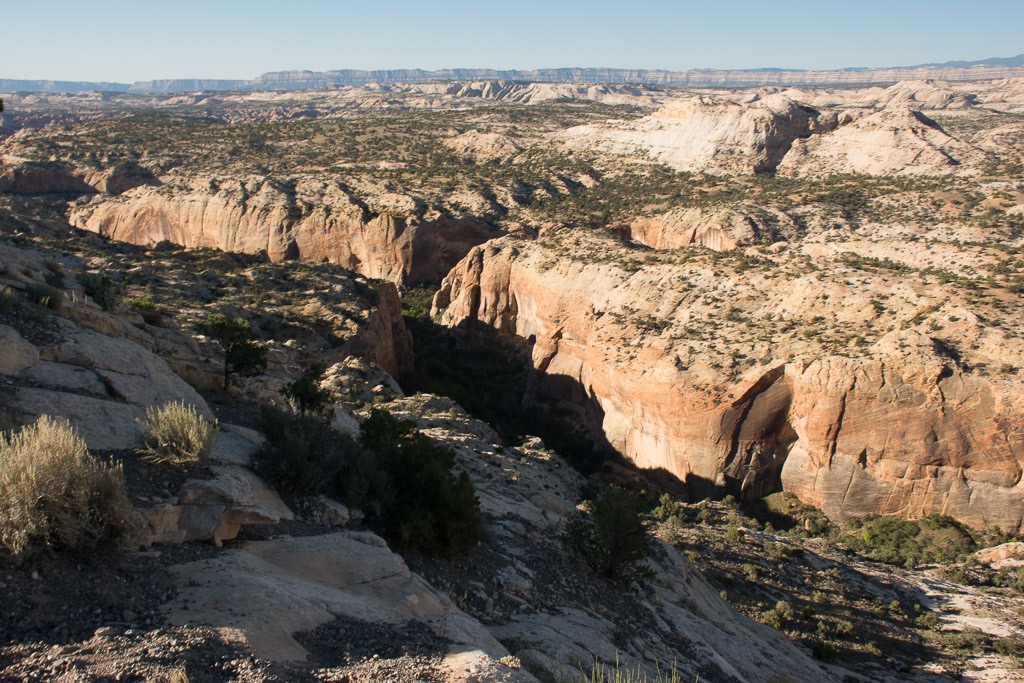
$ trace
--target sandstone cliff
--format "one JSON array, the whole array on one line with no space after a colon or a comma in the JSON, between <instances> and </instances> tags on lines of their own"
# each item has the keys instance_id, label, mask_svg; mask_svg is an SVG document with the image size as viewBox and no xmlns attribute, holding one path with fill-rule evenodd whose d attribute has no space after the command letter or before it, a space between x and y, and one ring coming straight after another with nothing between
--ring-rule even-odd
<instances>
[{"instance_id":1,"label":"sandstone cliff","mask_svg":"<svg viewBox=\"0 0 1024 683\"><path fill-rule=\"evenodd\" d=\"M403 284L437 280L472 247L496 235L495 230L475 221L417 214L415 202L398 208L402 213L373 212L364 202L337 183L321 180L278 181L266 178L227 179L210 177L169 184L160 188L140 187L114 198L103 197L76 205L69 214L72 225L118 240L144 245L167 240L187 247L207 247L247 253L265 252L272 260L293 259L336 263L364 275Z\"/></svg>"},{"instance_id":2,"label":"sandstone cliff","mask_svg":"<svg viewBox=\"0 0 1024 683\"><path fill-rule=\"evenodd\" d=\"M596 436L643 468L665 468L684 481L698 498L717 489L753 498L783 487L838 518L869 513L919 516L941 511L980 526L1020 529L1024 516L1021 500L1024 433L1019 417L1024 397L1014 376L972 371L971 364L1011 367L1021 364L1021 350L981 323L950 314L964 309L957 295L859 273L833 261L829 275L810 272L802 255L790 254L750 262L748 254L731 263L693 250L680 258L623 249L607 239L576 233L554 235L529 243L507 237L475 249L447 276L433 302L445 325L518 337L532 346L533 390L576 406ZM873 296L902 290L903 304L890 300L881 316ZM968 361L956 348L979 348Z\"/></svg>"}]
</instances>

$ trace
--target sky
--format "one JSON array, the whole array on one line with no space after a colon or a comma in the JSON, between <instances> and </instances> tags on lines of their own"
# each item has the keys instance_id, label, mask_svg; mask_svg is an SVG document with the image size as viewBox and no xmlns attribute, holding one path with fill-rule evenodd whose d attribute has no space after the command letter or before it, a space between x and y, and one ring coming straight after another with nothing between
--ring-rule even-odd
<instances>
[{"instance_id":1,"label":"sky","mask_svg":"<svg viewBox=\"0 0 1024 683\"><path fill-rule=\"evenodd\" d=\"M814 69L896 66L1014 56L1024 52L1024 0L829 0L766 2L762 0L632 0L524 0L514 3L454 0L113 0L0 0L0 78L124 82L168 78L250 79L264 72L299 69L322 71L335 69L456 68L532 69L550 67L603 67L681 70L696 68L734 69L768 67Z\"/></svg>"}]
</instances>

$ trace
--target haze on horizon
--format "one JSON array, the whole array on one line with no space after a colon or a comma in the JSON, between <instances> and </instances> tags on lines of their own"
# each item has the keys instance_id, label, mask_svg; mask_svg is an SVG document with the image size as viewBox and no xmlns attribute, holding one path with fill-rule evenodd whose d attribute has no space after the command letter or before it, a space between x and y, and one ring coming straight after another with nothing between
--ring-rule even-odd
<instances>
[{"instance_id":1,"label":"haze on horizon","mask_svg":"<svg viewBox=\"0 0 1024 683\"><path fill-rule=\"evenodd\" d=\"M214 3L192 0L156 4L109 0L86 3L52 0L41 13L39 5L12 3L4 9L6 28L0 78L124 82L171 78L248 79L265 72L287 70L392 69L604 67L679 70L698 68L744 69L768 67L821 70L849 67L880 67L1013 56L1024 51L1019 29L1024 23L1024 4L1016 0L996 0L970 4L952 0L863 1L858 3L824 3L799 0L770 6L746 0L711 5L691 1L645 0L629 5L609 0L550 2L523 0L511 11L509 6L454 0L424 3L407 0L381 0L372 5L344 0L220 0Z\"/></svg>"}]
</instances>

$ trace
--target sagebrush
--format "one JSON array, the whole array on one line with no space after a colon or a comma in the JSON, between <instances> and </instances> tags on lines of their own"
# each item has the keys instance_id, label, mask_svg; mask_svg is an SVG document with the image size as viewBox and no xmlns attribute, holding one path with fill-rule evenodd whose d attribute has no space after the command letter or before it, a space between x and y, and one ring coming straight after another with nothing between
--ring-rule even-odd
<instances>
[{"instance_id":1,"label":"sagebrush","mask_svg":"<svg viewBox=\"0 0 1024 683\"><path fill-rule=\"evenodd\" d=\"M146 431L145 447L142 451L143 457L152 462L179 467L189 467L205 463L212 449L217 427L200 415L196 408L183 402L172 402L159 407L149 407L143 425Z\"/></svg>"},{"instance_id":2,"label":"sagebrush","mask_svg":"<svg viewBox=\"0 0 1024 683\"><path fill-rule=\"evenodd\" d=\"M136 515L125 491L123 469L117 464L99 462L90 455L84 442L66 420L42 416L35 423L9 435L0 433L0 551L8 559L19 561L47 549L75 552L122 543L133 537L137 527Z\"/></svg>"}]
</instances>

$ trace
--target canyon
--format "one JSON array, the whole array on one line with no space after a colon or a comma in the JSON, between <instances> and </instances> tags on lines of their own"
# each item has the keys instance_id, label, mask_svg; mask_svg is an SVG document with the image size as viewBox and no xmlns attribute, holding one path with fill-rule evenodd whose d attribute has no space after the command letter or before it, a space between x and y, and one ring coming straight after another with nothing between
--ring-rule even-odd
<instances>
[{"instance_id":1,"label":"canyon","mask_svg":"<svg viewBox=\"0 0 1024 683\"><path fill-rule=\"evenodd\" d=\"M173 550L176 599L161 605L174 629L197 624L237 635L258 661L232 649L238 669L318 658L330 639L353 640L352 619L388 629L415 622L448 639L425 656L452 680L578 680L592 660L655 672L684 652L683 675L723 681L844 680L951 680L955 647L918 654L907 668L888 650L915 653L917 620L958 590L947 573L891 575L851 553L798 540L800 532L832 523L839 538L868 538L871 516L973 527L976 539L1004 539L1024 532L1024 165L1024 81L1012 66L983 66L987 80L966 80L963 69L947 65L866 76L859 72L777 76L692 74L699 87L660 81L633 84L520 82L476 72L459 81L389 82L292 91L291 85L329 86L319 74L265 75L257 86L183 93L172 82L130 92L5 93L0 133L0 317L0 395L18 423L59 411L95 451L124 457L142 444L139 421L148 405L180 399L223 421L211 477L141 492L149 544L208 541L221 550ZM332 425L353 433L377 406L409 419L434 443L446 445L475 486L487 533L469 562L402 557L359 524L359 513L305 500L289 507L254 474L264 436L242 423L262 403L283 403L281 390L314 361L325 364ZM662 538L645 568L653 578L624 589L589 571L564 548L563 530L582 499L608 483L625 483L647 494L647 528ZM226 390L216 344L199 331L211 311L245 319L267 351L267 370ZM450 398L400 389L422 379L424 362L520 419L516 427L477 420ZM802 645L838 642L856 619L890 619L903 644L853 632L839 665ZM818 509L788 536L739 513L783 496L791 510ZM597 465L581 474L555 446L560 431L587 439ZM1017 571L1012 546L959 566L961 573ZM746 618L729 605L762 572L793 584L757 592ZM1000 623L978 620L991 640L1021 633L1015 598L1006 598ZM466 380L462 361L484 350L503 361ZM766 625L786 621L819 639L798 646ZM275 583L277 587L244 606L234 596ZM816 594L850 589L835 612ZM735 565L712 583L695 568ZM268 626L267 614L289 612L295 620ZM694 523L679 532L668 509Z\"/></svg>"},{"instance_id":2,"label":"canyon","mask_svg":"<svg viewBox=\"0 0 1024 683\"><path fill-rule=\"evenodd\" d=\"M23 128L2 143L8 192L77 195L66 213L71 225L116 240L266 254L269 259L331 263L403 287L441 284L433 305L442 325L464 330L490 329L530 348L533 393L554 396L603 445L641 467L665 469L687 484L693 497L728 492L752 499L783 489L840 519L871 513L917 517L942 512L977 526L1019 530L1023 521L1021 424L1019 295L1022 187L999 175L1021 147L1021 81L962 83L906 81L887 88L808 90L785 89L650 93L593 89L577 101L571 86L551 86L554 99L509 95L538 92L531 84L410 85L388 105L409 111L405 117L367 113L351 121L325 113L301 123L190 143L196 125L100 120L82 125L130 138L157 124L169 133L143 160L71 146L45 129ZM471 106L464 113L421 100L427 89ZM260 109L264 103L241 95L234 106ZM473 113L481 96L502 106ZM177 100L173 111L191 112L198 105ZM612 113L629 101L628 118L608 118ZM562 106L561 119L540 112ZM594 202L574 215L573 203ZM979 290L979 271L992 273Z\"/></svg>"}]
</instances>

